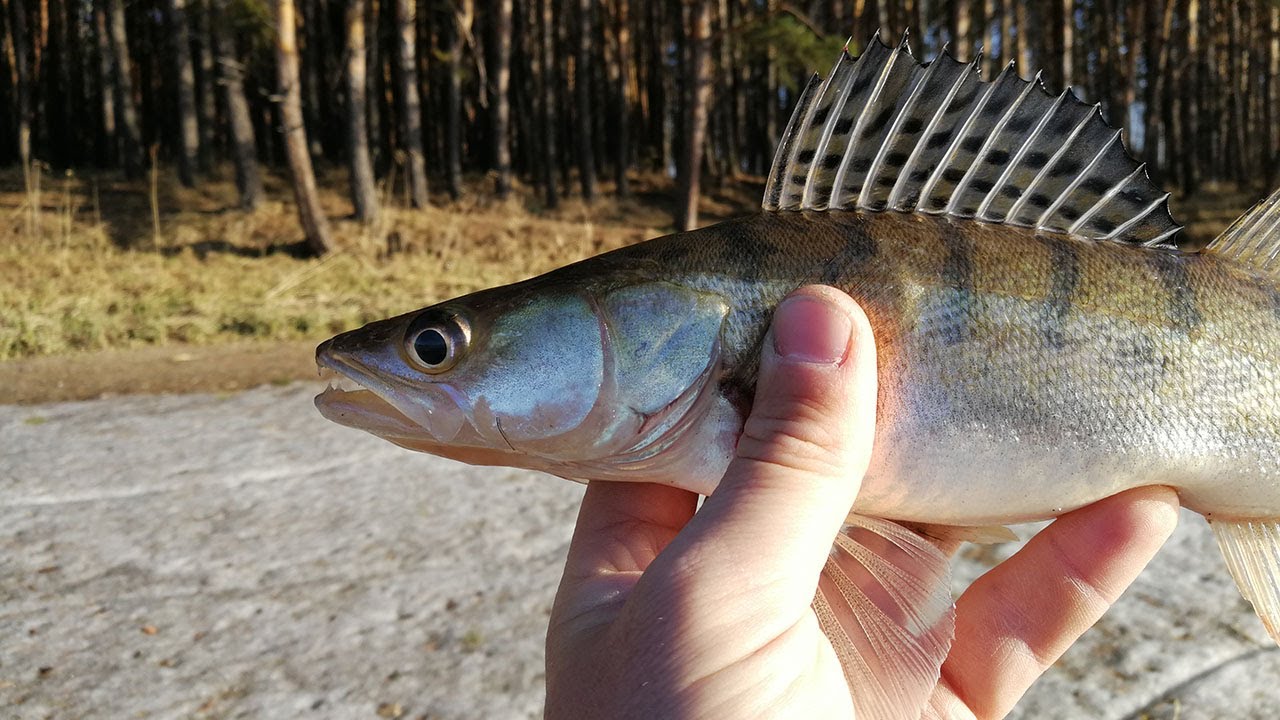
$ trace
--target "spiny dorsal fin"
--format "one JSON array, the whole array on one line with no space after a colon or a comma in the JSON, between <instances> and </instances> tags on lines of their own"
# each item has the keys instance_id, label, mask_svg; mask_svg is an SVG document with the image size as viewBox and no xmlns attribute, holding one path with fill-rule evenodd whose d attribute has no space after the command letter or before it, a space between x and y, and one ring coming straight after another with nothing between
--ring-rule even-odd
<instances>
[{"instance_id":1,"label":"spiny dorsal fin","mask_svg":"<svg viewBox=\"0 0 1280 720\"><path fill-rule=\"evenodd\" d=\"M1204 252L1220 255L1275 276L1280 275L1280 189L1269 197L1259 202L1237 220L1206 248Z\"/></svg>"},{"instance_id":2,"label":"spiny dorsal fin","mask_svg":"<svg viewBox=\"0 0 1280 720\"><path fill-rule=\"evenodd\" d=\"M904 39L896 48L885 45L877 33L861 56L853 59L846 49L825 81L815 77L804 91L775 156L763 202L765 211L834 209L939 214L1066 233L1086 239L1101 239L1174 248L1179 227L1168 213L1167 198L1148 178L1144 166L1127 155L1117 130L1107 125L1097 107L1084 104L1069 91L1051 97L1037 78L1031 82L1021 79L1009 64L994 81L981 81L977 59L966 66L946 53L925 66L914 60Z\"/></svg>"}]
</instances>

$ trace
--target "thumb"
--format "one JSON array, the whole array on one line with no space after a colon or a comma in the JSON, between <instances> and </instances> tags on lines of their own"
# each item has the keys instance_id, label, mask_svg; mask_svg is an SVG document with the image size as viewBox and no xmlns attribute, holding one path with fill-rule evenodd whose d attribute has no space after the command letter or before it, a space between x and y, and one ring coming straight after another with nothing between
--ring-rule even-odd
<instances>
[{"instance_id":1,"label":"thumb","mask_svg":"<svg viewBox=\"0 0 1280 720\"><path fill-rule=\"evenodd\" d=\"M794 596L775 600L807 608L835 536L852 506L869 462L874 432L877 385L875 347L869 322L859 306L845 293L826 286L809 286L796 291L778 307L763 347L754 405L738 444L737 453L719 487L695 518L700 542L722 551L711 554L734 559L720 564L726 571L753 575L770 587Z\"/></svg>"}]
</instances>

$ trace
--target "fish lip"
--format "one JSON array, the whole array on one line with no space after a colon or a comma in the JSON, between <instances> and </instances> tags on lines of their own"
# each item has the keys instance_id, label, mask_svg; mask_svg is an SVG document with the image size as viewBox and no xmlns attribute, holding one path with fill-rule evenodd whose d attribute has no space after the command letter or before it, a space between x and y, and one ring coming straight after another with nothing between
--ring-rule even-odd
<instances>
[{"instance_id":1,"label":"fish lip","mask_svg":"<svg viewBox=\"0 0 1280 720\"><path fill-rule=\"evenodd\" d=\"M372 421L391 436L417 440L432 438L427 429L405 415L376 390L377 382L357 365L344 360L332 350L332 339L317 347L316 364L321 379L328 381L327 388L313 398L315 407L325 418L342 425L359 428ZM384 434L372 428L368 428L376 434ZM411 428L417 432L406 433Z\"/></svg>"}]
</instances>

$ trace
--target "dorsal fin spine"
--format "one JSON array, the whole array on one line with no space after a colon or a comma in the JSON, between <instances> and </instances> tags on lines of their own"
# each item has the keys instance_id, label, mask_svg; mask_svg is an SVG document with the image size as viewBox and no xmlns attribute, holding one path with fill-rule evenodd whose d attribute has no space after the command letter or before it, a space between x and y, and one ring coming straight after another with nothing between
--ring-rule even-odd
<instances>
[{"instance_id":1,"label":"dorsal fin spine","mask_svg":"<svg viewBox=\"0 0 1280 720\"><path fill-rule=\"evenodd\" d=\"M968 187L975 173L983 167L985 159L996 141L1012 117L1020 108L1030 93L1039 86L1039 73L1036 78L1024 88L1015 102L1011 103L995 125L962 178L953 191L945 211L950 214L955 208L956 204Z\"/></svg>"},{"instance_id":2,"label":"dorsal fin spine","mask_svg":"<svg viewBox=\"0 0 1280 720\"><path fill-rule=\"evenodd\" d=\"M1055 152L1037 174L1020 197L1016 200L1007 213L1007 217L1016 217L1026 202L1033 196L1033 192L1044 178L1048 176L1051 169L1069 150L1092 119L1091 113L1086 113L1073 129L1068 138Z\"/></svg>"},{"instance_id":3,"label":"dorsal fin spine","mask_svg":"<svg viewBox=\"0 0 1280 720\"><path fill-rule=\"evenodd\" d=\"M903 111L898 113L886 137L895 137L909 114L908 110L912 108L919 99L921 90L926 87L936 69L941 64L935 61L928 67L912 88L910 94L903 104ZM874 183L878 178L886 155L890 148L890 143L882 143L868 172L865 183L865 187L874 187ZM865 202L860 194L858 206L862 208L870 208L869 204ZM885 207L893 207L893 194L891 193ZM942 52L946 52L945 45Z\"/></svg>"},{"instance_id":4,"label":"dorsal fin spine","mask_svg":"<svg viewBox=\"0 0 1280 720\"><path fill-rule=\"evenodd\" d=\"M1074 234L1088 221L1094 217L1098 211L1102 207L1127 185L1145 171L1147 163L1143 162L1129 175L1116 183L1098 198L1099 199L1068 228L1068 232Z\"/></svg>"},{"instance_id":5,"label":"dorsal fin spine","mask_svg":"<svg viewBox=\"0 0 1280 720\"><path fill-rule=\"evenodd\" d=\"M1028 150L1039 137L1044 128L1050 123L1054 116L1060 109L1069 91L1065 91L1055 99L1051 109L1042 116L1031 133L1010 160L994 185L992 190L984 199L976 213L979 218L991 220L1001 220L1004 218L988 218L987 214L991 204L1007 183L1013 172L1019 165ZM1017 203L1007 211L1006 217L1012 217L1014 210L1024 198L1019 197ZM1034 187L1034 181L1029 187ZM1024 197L1030 193L1024 193ZM1036 177L1037 181L1040 175Z\"/></svg>"},{"instance_id":6,"label":"dorsal fin spine","mask_svg":"<svg viewBox=\"0 0 1280 720\"><path fill-rule=\"evenodd\" d=\"M859 114L851 135L850 149L860 142L866 124L868 110L873 107L879 98L896 62L902 52L906 47L906 32L902 41L894 50L877 78L875 87ZM847 149L845 154L842 158L834 178L829 204L839 208L843 192L844 178L850 161L855 154Z\"/></svg>"},{"instance_id":7,"label":"dorsal fin spine","mask_svg":"<svg viewBox=\"0 0 1280 720\"><path fill-rule=\"evenodd\" d=\"M1141 244L1144 246L1149 247L1154 247L1158 246L1177 233L1181 228L1176 226ZM1166 192L1166 198L1169 196Z\"/></svg>"},{"instance_id":8,"label":"dorsal fin spine","mask_svg":"<svg viewBox=\"0 0 1280 720\"><path fill-rule=\"evenodd\" d=\"M1046 227L1046 222L1056 214L1068 197L1070 197L1101 159L1109 148L1121 138L1121 132L1117 129L1112 133L1107 142L1103 143L1089 163L1079 172L1075 176L1055 201L1045 211L1038 219L1035 226L1038 230Z\"/></svg>"},{"instance_id":9,"label":"dorsal fin spine","mask_svg":"<svg viewBox=\"0 0 1280 720\"><path fill-rule=\"evenodd\" d=\"M821 84L821 78L815 73L800 94L796 109L789 121L783 135L784 141L780 142L775 152L775 157L766 186L766 190L762 207L766 210L779 210L783 205L787 177L794 166L799 143L795 142L797 128L803 126L812 112L817 89Z\"/></svg>"},{"instance_id":10,"label":"dorsal fin spine","mask_svg":"<svg viewBox=\"0 0 1280 720\"><path fill-rule=\"evenodd\" d=\"M919 203L922 208L926 206L926 201L931 197L932 193L943 173L953 159L968 131L976 120L1003 78L1014 69L1011 61L1005 67L997 78L991 82L984 92L982 97L969 113L964 123L949 144L947 152L941 157L940 161L922 188Z\"/></svg>"},{"instance_id":11,"label":"dorsal fin spine","mask_svg":"<svg viewBox=\"0 0 1280 720\"><path fill-rule=\"evenodd\" d=\"M1119 226L1103 239L1110 240L1121 236L1130 229L1146 218L1162 204L1166 202L1171 194L1165 193L1147 206L1143 211Z\"/></svg>"},{"instance_id":12,"label":"dorsal fin spine","mask_svg":"<svg viewBox=\"0 0 1280 720\"><path fill-rule=\"evenodd\" d=\"M831 110L826 119L820 139L815 149L814 163L818 163L825 157L835 125L837 125L841 116L840 110L847 98L852 86L854 74L848 73L839 89L839 97L831 106ZM844 65L853 61L847 50L847 42L846 48L836 66L828 76L827 81L817 95L819 99L825 96L831 86L839 77ZM817 174L811 170L807 177L801 201L801 207L810 205L815 184L814 179Z\"/></svg>"},{"instance_id":13,"label":"dorsal fin spine","mask_svg":"<svg viewBox=\"0 0 1280 720\"><path fill-rule=\"evenodd\" d=\"M947 93L944 100L932 116L921 134L921 138L926 138L931 136L965 81L971 79L972 73L978 70L982 53L978 53L974 60L965 71L961 73ZM889 196L887 207L896 209L901 197L901 193L916 164L925 145L922 141L915 146L899 174L898 179Z\"/></svg>"}]
</instances>

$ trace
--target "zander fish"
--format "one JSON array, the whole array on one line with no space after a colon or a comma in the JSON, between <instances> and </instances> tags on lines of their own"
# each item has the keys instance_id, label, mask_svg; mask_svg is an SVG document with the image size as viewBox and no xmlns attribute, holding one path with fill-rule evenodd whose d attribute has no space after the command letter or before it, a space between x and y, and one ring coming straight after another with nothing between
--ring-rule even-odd
<instances>
[{"instance_id":1,"label":"zander fish","mask_svg":"<svg viewBox=\"0 0 1280 720\"><path fill-rule=\"evenodd\" d=\"M316 399L324 416L409 448L477 464L518 466L574 479L659 482L709 495L725 471L753 396L759 350L774 307L793 289L812 282L838 286L860 302L874 327L879 367L878 419L871 467L820 584L814 607L845 666L860 718L917 717L950 644L953 624L947 557L902 528L928 526L954 537L991 538L1006 524L1047 519L1130 488L1157 484L1175 487L1183 504L1209 518L1235 580L1278 642L1280 630L1280 192L1259 204L1200 253L1182 250L1166 200L1094 107L1021 79L1010 66L988 83L977 68L944 55L926 66L876 37L858 59L845 52L825 80L815 77L804 92L777 151L760 214L620 249L514 285L486 290L339 335L318 348L317 362L362 386L357 390L330 389ZM872 556L886 552L903 571L886 574ZM876 648L875 663L857 657Z\"/></svg>"}]
</instances>

